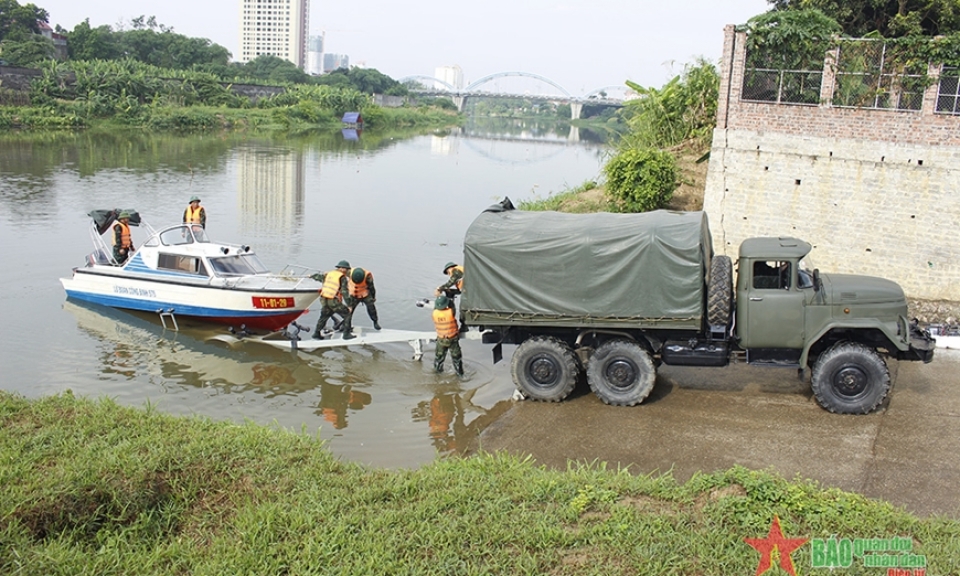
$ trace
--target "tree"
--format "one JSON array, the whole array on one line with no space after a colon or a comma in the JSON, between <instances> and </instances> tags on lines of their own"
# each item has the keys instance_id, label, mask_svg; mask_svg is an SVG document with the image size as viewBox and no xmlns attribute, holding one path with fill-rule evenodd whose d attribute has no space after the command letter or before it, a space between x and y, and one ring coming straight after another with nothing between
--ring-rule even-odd
<instances>
[{"instance_id":1,"label":"tree","mask_svg":"<svg viewBox=\"0 0 960 576\"><path fill-rule=\"evenodd\" d=\"M373 68L356 68L350 69L340 68L317 79L317 83L324 85L350 87L367 94L384 94L400 96L404 96L409 93L408 89L402 84Z\"/></svg>"},{"instance_id":2,"label":"tree","mask_svg":"<svg viewBox=\"0 0 960 576\"><path fill-rule=\"evenodd\" d=\"M16 0L0 0L0 41L6 40L23 41L30 35L40 34L39 22L48 22L48 11L31 4L20 5Z\"/></svg>"},{"instance_id":3,"label":"tree","mask_svg":"<svg viewBox=\"0 0 960 576\"><path fill-rule=\"evenodd\" d=\"M775 11L817 9L840 24L844 34L854 37L860 37L875 33L887 38L914 35L936 36L949 34L960 31L960 1L956 0L768 0Z\"/></svg>"},{"instance_id":4,"label":"tree","mask_svg":"<svg viewBox=\"0 0 960 576\"><path fill-rule=\"evenodd\" d=\"M0 41L0 58L12 65L30 67L46 60L54 58L55 50L52 41L38 34L30 34L18 40L10 39Z\"/></svg>"},{"instance_id":5,"label":"tree","mask_svg":"<svg viewBox=\"0 0 960 576\"><path fill-rule=\"evenodd\" d=\"M76 25L73 30L67 33L68 41L68 55L71 60L111 60L120 57L120 48L115 35L109 26L105 25L94 28L90 27L89 17L82 22Z\"/></svg>"}]
</instances>

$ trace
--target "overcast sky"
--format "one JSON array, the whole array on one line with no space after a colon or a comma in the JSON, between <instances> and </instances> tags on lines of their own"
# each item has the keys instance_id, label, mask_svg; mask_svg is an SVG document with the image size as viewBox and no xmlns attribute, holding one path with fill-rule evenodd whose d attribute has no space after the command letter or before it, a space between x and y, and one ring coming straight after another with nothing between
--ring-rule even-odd
<instances>
[{"instance_id":1,"label":"overcast sky","mask_svg":"<svg viewBox=\"0 0 960 576\"><path fill-rule=\"evenodd\" d=\"M718 62L722 48L722 33L724 24L739 24L769 8L766 0L553 0L416 0L412 2L374 0L363 2L312 0L310 7L311 35L326 31L326 52L348 54L351 64L375 68L396 79L414 75L432 76L437 66L459 64L468 83L497 72L522 71L547 77L577 96L608 85L620 86L628 79L645 86L660 86L699 55ZM238 55L240 0L31 0L49 13L51 26L58 24L69 30L87 17L93 27L106 24L114 27L140 15L155 16L159 22L186 36L207 38Z\"/></svg>"}]
</instances>

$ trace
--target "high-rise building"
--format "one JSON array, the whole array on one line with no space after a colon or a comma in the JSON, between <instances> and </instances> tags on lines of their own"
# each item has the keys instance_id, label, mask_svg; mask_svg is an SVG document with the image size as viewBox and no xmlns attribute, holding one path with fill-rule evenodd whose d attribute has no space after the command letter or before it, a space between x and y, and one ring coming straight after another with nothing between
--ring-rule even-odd
<instances>
[{"instance_id":1,"label":"high-rise building","mask_svg":"<svg viewBox=\"0 0 960 576\"><path fill-rule=\"evenodd\" d=\"M341 68L345 68L349 69L349 55L339 54L323 53L323 73L328 73Z\"/></svg>"},{"instance_id":2,"label":"high-rise building","mask_svg":"<svg viewBox=\"0 0 960 576\"><path fill-rule=\"evenodd\" d=\"M462 89L464 85L463 70L457 65L451 66L442 66L435 69L434 77L452 86L458 90ZM436 82L434 88L440 90L448 90L447 86Z\"/></svg>"},{"instance_id":3,"label":"high-rise building","mask_svg":"<svg viewBox=\"0 0 960 576\"><path fill-rule=\"evenodd\" d=\"M319 75L323 73L322 65L323 61L323 53L324 35L318 36L310 36L308 44L307 60L306 73L313 75Z\"/></svg>"},{"instance_id":4,"label":"high-rise building","mask_svg":"<svg viewBox=\"0 0 960 576\"><path fill-rule=\"evenodd\" d=\"M244 63L264 54L273 55L292 62L303 70L306 62L309 0L240 0L240 35L241 41L239 61Z\"/></svg>"}]
</instances>

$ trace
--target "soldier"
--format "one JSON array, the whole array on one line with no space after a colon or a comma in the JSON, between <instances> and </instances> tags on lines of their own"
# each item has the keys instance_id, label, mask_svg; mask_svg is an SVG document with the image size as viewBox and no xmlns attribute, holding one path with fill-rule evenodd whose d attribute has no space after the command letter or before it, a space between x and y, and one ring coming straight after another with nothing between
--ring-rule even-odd
<instances>
[{"instance_id":1,"label":"soldier","mask_svg":"<svg viewBox=\"0 0 960 576\"><path fill-rule=\"evenodd\" d=\"M313 278L323 283L320 291L322 309L313 334L314 339L323 340L322 332L328 320L336 313L344 317L343 324L343 340L356 338L352 333L352 309L344 304L344 300L350 301L349 285L347 275L350 270L350 264L342 259L337 265L335 270L322 274L314 274Z\"/></svg>"},{"instance_id":2,"label":"soldier","mask_svg":"<svg viewBox=\"0 0 960 576\"><path fill-rule=\"evenodd\" d=\"M456 296L462 294L464 274L464 267L451 261L444 266L443 273L449 276L449 280L440 286L435 291L435 296L440 296L441 292L449 298L449 304L455 317L457 316L456 309ZM460 332L466 332L468 329L461 314L460 319Z\"/></svg>"},{"instance_id":3,"label":"soldier","mask_svg":"<svg viewBox=\"0 0 960 576\"><path fill-rule=\"evenodd\" d=\"M349 276L349 289L350 297L347 303L351 310L355 310L359 303L363 303L373 324L374 329L380 331L381 327L378 322L378 315L375 303L376 301L376 290L372 273L362 268L357 267L352 269Z\"/></svg>"},{"instance_id":4,"label":"soldier","mask_svg":"<svg viewBox=\"0 0 960 576\"><path fill-rule=\"evenodd\" d=\"M437 335L435 365L435 370L439 373L443 371L443 365L449 349L455 371L460 376L464 375L461 348L459 342L459 334L455 317L450 307L450 300L446 295L440 295L435 301L435 309L433 313L433 319L435 324Z\"/></svg>"},{"instance_id":5,"label":"soldier","mask_svg":"<svg viewBox=\"0 0 960 576\"><path fill-rule=\"evenodd\" d=\"M200 199L196 196L191 196L188 206L185 210L183 216L183 224L198 224L205 229L206 218L205 209L200 204Z\"/></svg>"},{"instance_id":6,"label":"soldier","mask_svg":"<svg viewBox=\"0 0 960 576\"><path fill-rule=\"evenodd\" d=\"M122 265L128 258L130 253L134 251L129 223L130 213L127 211L121 211L113 228L113 256L118 265Z\"/></svg>"}]
</instances>

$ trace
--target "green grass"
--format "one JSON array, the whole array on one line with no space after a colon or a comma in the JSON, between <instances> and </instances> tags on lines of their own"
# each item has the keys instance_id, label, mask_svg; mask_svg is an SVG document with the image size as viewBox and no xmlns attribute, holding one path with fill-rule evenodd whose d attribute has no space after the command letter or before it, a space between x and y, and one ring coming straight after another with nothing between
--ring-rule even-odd
<instances>
[{"instance_id":1,"label":"green grass","mask_svg":"<svg viewBox=\"0 0 960 576\"><path fill-rule=\"evenodd\" d=\"M553 472L516 456L491 454L441 460L415 471L384 471L338 461L316 438L277 429L167 416L150 409L124 408L109 400L90 401L65 394L32 401L0 392L0 573L6 574L605 574L755 574L760 555L742 539L765 536L776 513L787 537L913 537L914 553L927 555L929 574L960 574L960 522L941 518L920 519L883 502L743 468L697 476L681 486L670 476L637 476L596 463ZM809 544L792 555L799 574L811 574ZM861 565L835 574L880 574Z\"/></svg>"},{"instance_id":2,"label":"green grass","mask_svg":"<svg viewBox=\"0 0 960 576\"><path fill-rule=\"evenodd\" d=\"M573 188L550 194L544 198L536 197L529 200L520 200L517 207L522 210L533 211L556 211L572 213L591 213L609 211L614 211L603 190L595 181L587 181Z\"/></svg>"}]
</instances>

